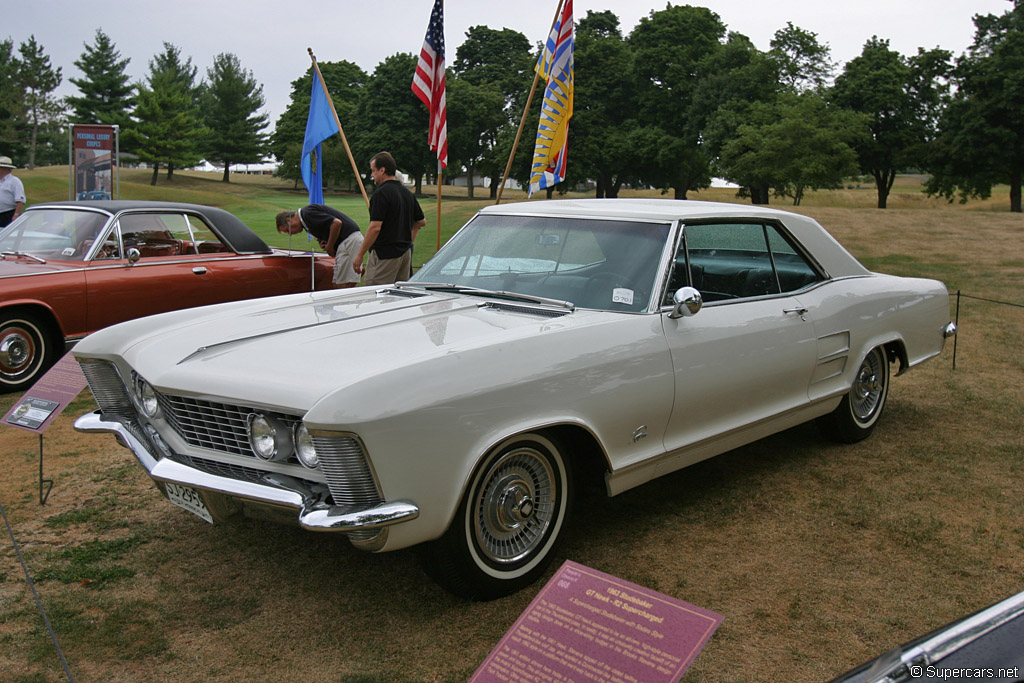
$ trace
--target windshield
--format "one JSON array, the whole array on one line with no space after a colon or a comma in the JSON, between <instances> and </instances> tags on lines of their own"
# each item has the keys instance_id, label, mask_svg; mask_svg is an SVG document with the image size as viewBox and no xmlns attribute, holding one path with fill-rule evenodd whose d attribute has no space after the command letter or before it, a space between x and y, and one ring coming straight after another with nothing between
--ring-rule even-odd
<instances>
[{"instance_id":1,"label":"windshield","mask_svg":"<svg viewBox=\"0 0 1024 683\"><path fill-rule=\"evenodd\" d=\"M440 283L520 294L570 302L581 308L635 312L647 311L670 228L669 224L615 220L491 215L479 215L451 240L411 278L413 282Z\"/></svg>"},{"instance_id":2,"label":"windshield","mask_svg":"<svg viewBox=\"0 0 1024 683\"><path fill-rule=\"evenodd\" d=\"M90 246L109 218L106 214L89 211L62 209L27 210L19 219L0 232L0 252L31 254L40 258L75 261L81 261Z\"/></svg>"}]
</instances>

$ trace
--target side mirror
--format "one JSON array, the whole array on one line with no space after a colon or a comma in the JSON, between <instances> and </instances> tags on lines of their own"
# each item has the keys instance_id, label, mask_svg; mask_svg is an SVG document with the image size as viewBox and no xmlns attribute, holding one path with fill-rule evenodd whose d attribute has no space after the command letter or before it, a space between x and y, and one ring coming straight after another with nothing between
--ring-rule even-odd
<instances>
[{"instance_id":1,"label":"side mirror","mask_svg":"<svg viewBox=\"0 0 1024 683\"><path fill-rule=\"evenodd\" d=\"M701 310L703 303L702 296L698 290L689 286L685 286L676 291L673 296L674 307L673 311L669 314L669 318L674 319L685 317L693 316Z\"/></svg>"},{"instance_id":2,"label":"side mirror","mask_svg":"<svg viewBox=\"0 0 1024 683\"><path fill-rule=\"evenodd\" d=\"M140 251L136 248L132 247L127 250L127 259L130 264L133 264L139 261L141 257Z\"/></svg>"}]
</instances>

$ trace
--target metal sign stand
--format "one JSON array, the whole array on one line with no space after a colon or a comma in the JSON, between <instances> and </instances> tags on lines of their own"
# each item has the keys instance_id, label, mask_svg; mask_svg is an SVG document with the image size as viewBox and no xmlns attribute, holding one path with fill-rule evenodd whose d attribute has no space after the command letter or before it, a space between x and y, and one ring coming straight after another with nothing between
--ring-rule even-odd
<instances>
[{"instance_id":1,"label":"metal sign stand","mask_svg":"<svg viewBox=\"0 0 1024 683\"><path fill-rule=\"evenodd\" d=\"M39 434L39 499L40 505L44 505L52 488L54 483L52 479L43 479L43 434ZM46 489L44 495L44 484L47 484Z\"/></svg>"}]
</instances>

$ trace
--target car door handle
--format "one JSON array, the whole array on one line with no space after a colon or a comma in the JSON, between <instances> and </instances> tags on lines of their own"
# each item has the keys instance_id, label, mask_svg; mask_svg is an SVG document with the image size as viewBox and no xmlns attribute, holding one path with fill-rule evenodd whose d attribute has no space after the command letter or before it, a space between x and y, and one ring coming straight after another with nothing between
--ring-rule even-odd
<instances>
[{"instance_id":1,"label":"car door handle","mask_svg":"<svg viewBox=\"0 0 1024 683\"><path fill-rule=\"evenodd\" d=\"M197 275L203 275L207 273L207 268L202 266L197 266L199 267L194 267L192 268L192 272Z\"/></svg>"},{"instance_id":2,"label":"car door handle","mask_svg":"<svg viewBox=\"0 0 1024 683\"><path fill-rule=\"evenodd\" d=\"M801 316L805 315L809 310L805 307L796 307L784 309L783 313L794 313Z\"/></svg>"}]
</instances>

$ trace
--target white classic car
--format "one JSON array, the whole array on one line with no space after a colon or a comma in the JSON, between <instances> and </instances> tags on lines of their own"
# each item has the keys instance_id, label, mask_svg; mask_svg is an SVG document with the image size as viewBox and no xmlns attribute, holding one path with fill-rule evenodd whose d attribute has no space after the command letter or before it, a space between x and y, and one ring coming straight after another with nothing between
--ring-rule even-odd
<instances>
[{"instance_id":1,"label":"white classic car","mask_svg":"<svg viewBox=\"0 0 1024 683\"><path fill-rule=\"evenodd\" d=\"M74 349L100 409L77 420L78 430L117 433L170 501L213 523L240 515L290 522L310 530L342 532L359 548L383 552L423 543L426 571L451 592L471 598L492 599L529 585L545 570L564 534L579 481L601 476L608 496L813 418L838 439L853 442L870 434L885 406L893 362L900 372L939 354L953 332L946 288L938 281L879 275L866 270L816 222L804 216L752 206L668 200L575 200L498 205L482 209L410 281L390 286L290 295L163 314L117 325L89 336Z\"/></svg>"}]
</instances>

